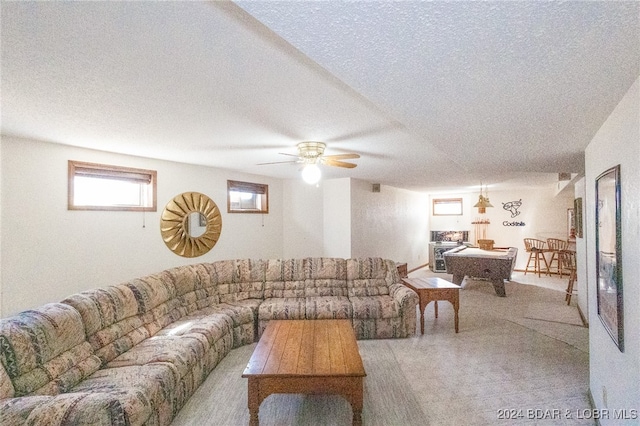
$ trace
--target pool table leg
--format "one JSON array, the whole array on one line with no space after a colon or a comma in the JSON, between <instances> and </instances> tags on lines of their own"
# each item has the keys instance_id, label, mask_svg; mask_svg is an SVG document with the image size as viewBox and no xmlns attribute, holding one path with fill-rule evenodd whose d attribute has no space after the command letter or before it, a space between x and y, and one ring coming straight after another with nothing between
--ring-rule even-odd
<instances>
[{"instance_id":1,"label":"pool table leg","mask_svg":"<svg viewBox=\"0 0 640 426\"><path fill-rule=\"evenodd\" d=\"M464 274L460 275L461 274L453 274L452 279L453 283L457 285L461 285L463 281L465 276Z\"/></svg>"},{"instance_id":2,"label":"pool table leg","mask_svg":"<svg viewBox=\"0 0 640 426\"><path fill-rule=\"evenodd\" d=\"M499 297L506 297L506 293L505 289L504 282L501 278L500 280L492 280L492 283L494 287L494 289L496 293Z\"/></svg>"}]
</instances>

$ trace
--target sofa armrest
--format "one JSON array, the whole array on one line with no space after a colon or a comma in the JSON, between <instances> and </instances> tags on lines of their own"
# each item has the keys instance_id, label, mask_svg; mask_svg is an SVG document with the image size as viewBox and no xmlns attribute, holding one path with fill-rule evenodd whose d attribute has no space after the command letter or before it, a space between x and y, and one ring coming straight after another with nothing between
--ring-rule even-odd
<instances>
[{"instance_id":1,"label":"sofa armrest","mask_svg":"<svg viewBox=\"0 0 640 426\"><path fill-rule=\"evenodd\" d=\"M404 285L399 283L395 283L389 287L389 292L392 298L398 303L399 303L403 310L409 308L414 308L419 302L418 296L416 292Z\"/></svg>"},{"instance_id":2,"label":"sofa armrest","mask_svg":"<svg viewBox=\"0 0 640 426\"><path fill-rule=\"evenodd\" d=\"M414 291L400 283L394 283L389 288L389 294L399 306L403 318L403 322L405 329L405 336L409 336L415 333L416 327L416 306L418 305L419 301L418 295Z\"/></svg>"}]
</instances>

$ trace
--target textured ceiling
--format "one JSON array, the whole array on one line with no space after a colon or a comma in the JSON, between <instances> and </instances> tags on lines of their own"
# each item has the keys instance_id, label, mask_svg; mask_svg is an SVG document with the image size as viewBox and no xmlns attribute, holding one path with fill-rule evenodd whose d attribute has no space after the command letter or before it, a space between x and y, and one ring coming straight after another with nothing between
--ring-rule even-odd
<instances>
[{"instance_id":1,"label":"textured ceiling","mask_svg":"<svg viewBox=\"0 0 640 426\"><path fill-rule=\"evenodd\" d=\"M362 154L355 169L323 168L326 177L352 177L408 189L427 190L476 186L481 181L496 188L514 183L552 183L559 172L582 173L584 148L640 73L640 2L242 2L228 2L2 2L2 133L116 152L213 166L283 178L298 178L298 166L256 164L288 160L279 152L294 153L297 142L308 140L326 141L328 154L355 152Z\"/></svg>"}]
</instances>

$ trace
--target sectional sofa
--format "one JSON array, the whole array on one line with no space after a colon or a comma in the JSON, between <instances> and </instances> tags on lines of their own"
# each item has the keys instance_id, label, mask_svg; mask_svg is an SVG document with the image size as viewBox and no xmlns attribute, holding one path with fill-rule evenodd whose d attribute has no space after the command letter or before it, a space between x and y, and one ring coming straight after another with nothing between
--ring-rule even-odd
<instances>
[{"instance_id":1,"label":"sectional sofa","mask_svg":"<svg viewBox=\"0 0 640 426\"><path fill-rule=\"evenodd\" d=\"M357 339L406 337L415 333L417 294L401 284L394 261L377 258L351 259L325 258L262 260L227 260L178 267L109 287L89 290L0 321L0 425L167 425L206 377L231 349L257 341L268 322L273 319L351 318Z\"/></svg>"}]
</instances>

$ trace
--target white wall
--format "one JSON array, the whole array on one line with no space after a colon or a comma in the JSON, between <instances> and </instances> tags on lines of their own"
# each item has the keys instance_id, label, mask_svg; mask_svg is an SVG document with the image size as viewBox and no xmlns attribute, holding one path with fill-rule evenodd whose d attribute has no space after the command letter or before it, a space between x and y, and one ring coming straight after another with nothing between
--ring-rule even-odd
<instances>
[{"instance_id":1,"label":"white wall","mask_svg":"<svg viewBox=\"0 0 640 426\"><path fill-rule=\"evenodd\" d=\"M273 179L205 167L119 155L3 136L1 161L2 251L2 297L1 316L5 316L49 302L56 301L78 291L117 283L178 265L229 258L260 257L267 258L282 257L283 201L282 181ZM158 212L67 211L67 163L69 159L158 170ZM209 253L197 258L183 258L172 253L161 239L159 228L160 216L167 202L184 191L198 191L207 195L221 208L223 227L219 241ZM269 184L270 214L226 214L226 198L227 178Z\"/></svg>"},{"instance_id":2,"label":"white wall","mask_svg":"<svg viewBox=\"0 0 640 426\"><path fill-rule=\"evenodd\" d=\"M310 185L300 180L284 180L283 185L283 238L284 242L283 257L288 258L311 257L322 257L324 253L324 225L323 186Z\"/></svg>"},{"instance_id":3,"label":"white wall","mask_svg":"<svg viewBox=\"0 0 640 426\"><path fill-rule=\"evenodd\" d=\"M407 262L409 269L426 264L428 255L428 212L427 205L428 195L382 185L381 193L373 193L369 183L355 179L343 178L322 181L318 187L295 181L284 181L284 257L327 256L347 258L372 256L388 258L401 262Z\"/></svg>"},{"instance_id":4,"label":"white wall","mask_svg":"<svg viewBox=\"0 0 640 426\"><path fill-rule=\"evenodd\" d=\"M433 216L430 210L430 229L438 231L453 230L470 230L469 241L474 244L476 240L475 226L471 223L479 219L488 219L490 223L486 228L486 238L495 240L495 246L502 247L508 246L519 248L516 263L516 269L525 269L528 257L524 245L524 238L535 238L543 240L550 238L568 239L567 220L567 209L573 208L573 193L568 191L555 195L555 186L551 185L547 188L530 188L512 189L504 191L489 190L489 200L494 207L486 209L486 214L479 214L478 209L473 207L478 201L478 193L454 194L441 194L430 196L429 207L431 209L432 198L463 198L463 216ZM511 212L503 208L504 204L519 200L523 204L516 210L521 213L513 218ZM524 226L508 226L515 222L524 224Z\"/></svg>"},{"instance_id":5,"label":"white wall","mask_svg":"<svg viewBox=\"0 0 640 426\"><path fill-rule=\"evenodd\" d=\"M587 240L586 223L585 202L586 196L585 179L581 177L574 185L575 198L582 198L583 235L582 239L576 234L576 257L577 279L577 288L577 294L578 306L587 322L589 322L589 308L588 301L589 287L587 281L587 260L586 256L587 252Z\"/></svg>"},{"instance_id":6,"label":"white wall","mask_svg":"<svg viewBox=\"0 0 640 426\"><path fill-rule=\"evenodd\" d=\"M590 389L596 408L613 410L630 409L640 410L640 312L638 308L640 297L640 114L640 78L630 89L586 149L585 173L586 189L586 237L590 326L589 330L590 350ZM595 180L600 173L619 164L621 168L623 304L625 352L620 352L603 326L597 314L595 224ZM602 425L621 423L610 418L599 420Z\"/></svg>"},{"instance_id":7,"label":"white wall","mask_svg":"<svg viewBox=\"0 0 640 426\"><path fill-rule=\"evenodd\" d=\"M3 152L2 144L2 140L0 137L0 265L2 265L2 215L3 217L2 210L2 180L3 182L2 173L2 150ZM1 319L3 311L2 309L3 303L3 293L2 268L0 267L0 317Z\"/></svg>"},{"instance_id":8,"label":"white wall","mask_svg":"<svg viewBox=\"0 0 640 426\"><path fill-rule=\"evenodd\" d=\"M427 263L429 234L428 229L428 195L382 185L379 193L373 193L371 183L361 180L351 179L351 223L352 257L362 257L375 256L387 258L400 262L407 262L409 271Z\"/></svg>"},{"instance_id":9,"label":"white wall","mask_svg":"<svg viewBox=\"0 0 640 426\"><path fill-rule=\"evenodd\" d=\"M324 256L331 257L348 258L352 257L351 244L351 238L352 234L351 225L351 205L350 201L351 193L351 180L347 178L342 179L334 179L323 181L321 185L323 196L323 225L324 231L323 238Z\"/></svg>"},{"instance_id":10,"label":"white wall","mask_svg":"<svg viewBox=\"0 0 640 426\"><path fill-rule=\"evenodd\" d=\"M381 193L372 193L369 184L347 178L323 181L319 187L309 186L297 180L285 181L206 167L114 154L31 140L2 136L0 162L1 248L0 315L4 317L45 303L56 301L82 290L110 285L179 265L230 258L256 258L333 256L337 257L378 256L406 262L411 269L427 262L428 238L427 195L384 186ZM67 211L67 161L74 160L158 170L158 212ZM182 258L169 251L162 241L159 230L160 216L164 207L174 196L187 191L197 191L208 195L221 208L223 227L219 241L209 253L197 258ZM226 214L226 179L269 184L269 214Z\"/></svg>"}]
</instances>

